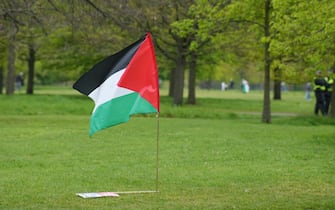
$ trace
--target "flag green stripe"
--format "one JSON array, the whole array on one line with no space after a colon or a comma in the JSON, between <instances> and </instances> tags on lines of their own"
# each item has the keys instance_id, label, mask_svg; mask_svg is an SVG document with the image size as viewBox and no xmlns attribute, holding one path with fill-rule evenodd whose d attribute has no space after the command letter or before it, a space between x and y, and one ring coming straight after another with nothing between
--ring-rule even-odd
<instances>
[{"instance_id":1,"label":"flag green stripe","mask_svg":"<svg viewBox=\"0 0 335 210\"><path fill-rule=\"evenodd\" d=\"M136 91L132 93L121 97L115 98L105 103L96 108L94 112L91 117L90 124L90 135L93 135L96 131L115 125L128 121L131 115L139 113L152 113L157 111L149 102L140 96Z\"/></svg>"}]
</instances>

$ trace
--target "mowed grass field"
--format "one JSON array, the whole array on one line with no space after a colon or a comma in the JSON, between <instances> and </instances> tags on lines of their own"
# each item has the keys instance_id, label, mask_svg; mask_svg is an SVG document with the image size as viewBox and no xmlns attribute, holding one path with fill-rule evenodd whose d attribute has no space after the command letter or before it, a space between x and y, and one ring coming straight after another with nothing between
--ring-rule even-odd
<instances>
[{"instance_id":1,"label":"mowed grass field","mask_svg":"<svg viewBox=\"0 0 335 210\"><path fill-rule=\"evenodd\" d=\"M20 93L12 96L0 95L0 200L0 209L335 209L335 121L329 118L313 116L314 101L304 101L304 92L284 92L282 101L272 101L272 124L261 124L262 100L263 94L259 91L253 91L249 94L233 91L198 90L198 105L173 106L164 89L162 90L161 111L159 122L159 172L158 193L121 195L116 198L85 199L78 197L75 193L88 192L156 190L156 158L157 120L155 114L133 116L129 122L98 132L91 139L88 135L89 118L93 107L93 102L68 87L37 87L34 96L28 96Z\"/></svg>"}]
</instances>

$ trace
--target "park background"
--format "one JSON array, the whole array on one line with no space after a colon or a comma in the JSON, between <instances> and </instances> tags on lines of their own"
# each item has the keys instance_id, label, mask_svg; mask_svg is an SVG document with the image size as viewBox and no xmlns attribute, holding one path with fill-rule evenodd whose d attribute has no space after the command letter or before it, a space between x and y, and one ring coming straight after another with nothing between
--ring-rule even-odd
<instances>
[{"instance_id":1,"label":"park background","mask_svg":"<svg viewBox=\"0 0 335 210\"><path fill-rule=\"evenodd\" d=\"M0 208L5 209L207 209L334 209L334 112L329 117L313 116L314 97L309 102L304 99L304 83L312 81L316 70L334 69L334 26L335 2L314 0L308 1L286 0L249 0L203 1L199 0L147 1L136 0L124 1L55 0L39 1L4 0L0 2L0 107L1 193ZM118 51L136 40L149 31L153 36L160 78L163 82L161 89L159 190L158 194L130 195L115 198L84 200L76 196L76 192L143 190L155 188L155 162L157 123L155 115L135 115L129 122L100 132L92 138L87 137L89 116L93 108L93 102L71 89L73 82L100 60ZM235 88L227 91L214 90L212 84L228 83L231 79L235 81ZM15 77L23 71L25 84L21 89L15 89ZM245 95L240 88L241 79L248 79L252 91ZM283 82L288 86L288 92L280 88Z\"/></svg>"},{"instance_id":2,"label":"park background","mask_svg":"<svg viewBox=\"0 0 335 210\"><path fill-rule=\"evenodd\" d=\"M239 86L242 79L246 79L252 87L259 87L264 89L262 122L271 123L271 109L270 98L281 100L281 84L302 86L313 79L315 72L320 69L324 75L330 69L334 69L335 61L334 55L335 6L333 1L261 0L227 0L215 1L189 0L158 1L154 0L104 1L77 0L57 1L53 0L28 2L4 0L0 5L0 59L0 94L5 89L7 96L15 92L15 76L22 72L25 77L27 94L34 94L34 84L49 84L74 81L96 63L106 57L122 49L148 32L152 33L159 69L159 78L169 81L169 95L174 105L197 104L197 85L234 81ZM332 103L333 110L335 110L335 103ZM335 111L330 114L335 118ZM273 91L272 97L269 91Z\"/></svg>"}]
</instances>

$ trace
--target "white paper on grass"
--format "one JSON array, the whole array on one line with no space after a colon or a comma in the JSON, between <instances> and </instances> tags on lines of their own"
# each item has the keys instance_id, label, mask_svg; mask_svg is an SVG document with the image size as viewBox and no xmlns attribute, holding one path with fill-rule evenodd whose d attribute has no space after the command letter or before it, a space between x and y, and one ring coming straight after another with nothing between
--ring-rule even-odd
<instances>
[{"instance_id":1,"label":"white paper on grass","mask_svg":"<svg viewBox=\"0 0 335 210\"><path fill-rule=\"evenodd\" d=\"M91 192L87 193L77 193L76 195L80 196L78 197L87 198L94 198L109 197L118 197L120 196L116 193L112 192Z\"/></svg>"}]
</instances>

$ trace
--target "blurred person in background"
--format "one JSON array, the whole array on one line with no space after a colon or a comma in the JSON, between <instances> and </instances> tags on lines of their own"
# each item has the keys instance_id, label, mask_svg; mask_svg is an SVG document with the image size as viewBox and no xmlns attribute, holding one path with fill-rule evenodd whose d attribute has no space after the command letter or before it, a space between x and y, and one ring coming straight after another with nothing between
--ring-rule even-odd
<instances>
[{"instance_id":1,"label":"blurred person in background","mask_svg":"<svg viewBox=\"0 0 335 210\"><path fill-rule=\"evenodd\" d=\"M331 99L333 88L334 79L333 70L328 70L328 73L326 77L325 78L326 83L325 98L325 114L327 114L329 113L329 109L331 101Z\"/></svg>"},{"instance_id":2,"label":"blurred person in background","mask_svg":"<svg viewBox=\"0 0 335 210\"><path fill-rule=\"evenodd\" d=\"M309 101L311 100L311 96L312 86L310 82L307 82L305 86L305 99Z\"/></svg>"},{"instance_id":3,"label":"blurred person in background","mask_svg":"<svg viewBox=\"0 0 335 210\"><path fill-rule=\"evenodd\" d=\"M317 115L318 115L319 111L320 111L322 115L326 115L325 108L325 96L326 84L327 84L323 76L322 77L322 73L319 69L317 72L316 70L315 76L313 80L313 88L315 95L316 101L314 110L314 114Z\"/></svg>"},{"instance_id":4,"label":"blurred person in background","mask_svg":"<svg viewBox=\"0 0 335 210\"><path fill-rule=\"evenodd\" d=\"M23 87L21 86L24 86L23 72L21 72L16 76L15 81L15 86L16 90L21 91L19 90Z\"/></svg>"}]
</instances>

